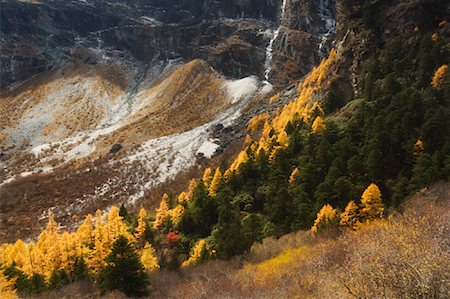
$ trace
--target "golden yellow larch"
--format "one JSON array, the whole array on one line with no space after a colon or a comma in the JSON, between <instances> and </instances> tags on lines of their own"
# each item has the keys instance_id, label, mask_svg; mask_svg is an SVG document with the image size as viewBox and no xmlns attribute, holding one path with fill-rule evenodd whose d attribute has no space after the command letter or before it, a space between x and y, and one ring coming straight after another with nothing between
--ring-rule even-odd
<instances>
[{"instance_id":1,"label":"golden yellow larch","mask_svg":"<svg viewBox=\"0 0 450 299\"><path fill-rule=\"evenodd\" d=\"M325 125L321 116L317 116L312 125L312 131L314 134L318 134L322 132L323 132L324 128L325 130Z\"/></svg>"},{"instance_id":2,"label":"golden yellow larch","mask_svg":"<svg viewBox=\"0 0 450 299\"><path fill-rule=\"evenodd\" d=\"M65 232L61 235L60 239L61 259L61 268L69 270L72 270L75 263L78 257L77 243L78 241L74 239L73 235L68 233L69 232Z\"/></svg>"},{"instance_id":3,"label":"golden yellow larch","mask_svg":"<svg viewBox=\"0 0 450 299\"><path fill-rule=\"evenodd\" d=\"M150 272L159 269L158 259L157 259L155 251L153 247L150 243L147 242L141 252L141 259L140 257L141 262L146 270Z\"/></svg>"},{"instance_id":4,"label":"golden yellow larch","mask_svg":"<svg viewBox=\"0 0 450 299\"><path fill-rule=\"evenodd\" d=\"M193 192L197 184L196 180L195 179L191 179L188 186L188 190L185 192L180 193L180 194L177 199L179 203L186 202L190 201L192 197Z\"/></svg>"},{"instance_id":5,"label":"golden yellow larch","mask_svg":"<svg viewBox=\"0 0 450 299\"><path fill-rule=\"evenodd\" d=\"M269 101L269 105L271 105L277 101L280 97L280 93L279 92L274 95L270 97Z\"/></svg>"},{"instance_id":6,"label":"golden yellow larch","mask_svg":"<svg viewBox=\"0 0 450 299\"><path fill-rule=\"evenodd\" d=\"M173 225L177 225L180 221L184 212L184 207L181 205L177 205L177 206L169 211L169 214L171 218Z\"/></svg>"},{"instance_id":7,"label":"golden yellow larch","mask_svg":"<svg viewBox=\"0 0 450 299\"><path fill-rule=\"evenodd\" d=\"M247 153L244 149L243 151L241 151L236 159L232 164L229 169L232 171L238 171L241 164L247 162L249 158Z\"/></svg>"},{"instance_id":8,"label":"golden yellow larch","mask_svg":"<svg viewBox=\"0 0 450 299\"><path fill-rule=\"evenodd\" d=\"M53 212L49 211L48 214L48 222L46 228L47 232L51 234L56 234L57 232L58 226L54 218L54 216Z\"/></svg>"},{"instance_id":9,"label":"golden yellow larch","mask_svg":"<svg viewBox=\"0 0 450 299\"><path fill-rule=\"evenodd\" d=\"M341 215L340 225L354 229L358 227L359 221L359 214L358 207L354 201L350 201L347 205L344 211Z\"/></svg>"},{"instance_id":10,"label":"golden yellow larch","mask_svg":"<svg viewBox=\"0 0 450 299\"><path fill-rule=\"evenodd\" d=\"M244 141L244 146L248 146L253 142L252 137L248 134L247 133Z\"/></svg>"},{"instance_id":11,"label":"golden yellow larch","mask_svg":"<svg viewBox=\"0 0 450 299\"><path fill-rule=\"evenodd\" d=\"M40 235L38 240L37 245L39 249L42 254L42 259L43 275L48 278L53 270L54 269L60 269L62 266L62 260L60 244L60 237L57 230L58 225L54 219L53 214L49 212L48 222L46 228Z\"/></svg>"},{"instance_id":12,"label":"golden yellow larch","mask_svg":"<svg viewBox=\"0 0 450 299\"><path fill-rule=\"evenodd\" d=\"M432 79L432 86L437 89L440 89L445 82L447 78L448 74L448 65L444 64L437 69Z\"/></svg>"},{"instance_id":13,"label":"golden yellow larch","mask_svg":"<svg viewBox=\"0 0 450 299\"><path fill-rule=\"evenodd\" d=\"M105 259L109 253L110 252L110 248L106 242L102 242L101 238L96 238L95 240L94 247L92 251L92 256L89 257L87 262L88 262L89 267L95 272L93 273L98 273L101 269L103 267L106 265Z\"/></svg>"},{"instance_id":14,"label":"golden yellow larch","mask_svg":"<svg viewBox=\"0 0 450 299\"><path fill-rule=\"evenodd\" d=\"M251 133L251 132L255 132L259 130L265 123L266 122L268 122L269 116L269 114L267 113L260 113L262 114L258 114L252 117L248 123L247 127L247 131Z\"/></svg>"},{"instance_id":15,"label":"golden yellow larch","mask_svg":"<svg viewBox=\"0 0 450 299\"><path fill-rule=\"evenodd\" d=\"M209 186L210 182L211 182L211 178L212 170L210 167L207 167L204 171L202 179L205 185L205 186Z\"/></svg>"},{"instance_id":16,"label":"golden yellow larch","mask_svg":"<svg viewBox=\"0 0 450 299\"><path fill-rule=\"evenodd\" d=\"M0 298L5 299L11 299L18 298L18 297L14 289L14 281L8 281L4 275L2 270L1 272L0 270Z\"/></svg>"},{"instance_id":17,"label":"golden yellow larch","mask_svg":"<svg viewBox=\"0 0 450 299\"><path fill-rule=\"evenodd\" d=\"M296 180L299 176L299 169L296 167L291 173L289 179L289 184L292 185L294 184Z\"/></svg>"},{"instance_id":18,"label":"golden yellow larch","mask_svg":"<svg viewBox=\"0 0 450 299\"><path fill-rule=\"evenodd\" d=\"M182 192L179 194L177 199L178 203L188 202L186 201L188 201L188 197L187 193L183 191L184 192Z\"/></svg>"},{"instance_id":19,"label":"golden yellow larch","mask_svg":"<svg viewBox=\"0 0 450 299\"><path fill-rule=\"evenodd\" d=\"M28 250L27 249L26 244L20 239L18 239L13 245L10 249L9 254L7 260L8 264L10 264L14 261L20 269L24 264L25 264Z\"/></svg>"},{"instance_id":20,"label":"golden yellow larch","mask_svg":"<svg viewBox=\"0 0 450 299\"><path fill-rule=\"evenodd\" d=\"M318 213L316 219L312 228L311 229L312 232L317 232L324 227L331 225L338 219L337 210L330 205L326 203L321 209Z\"/></svg>"},{"instance_id":21,"label":"golden yellow larch","mask_svg":"<svg viewBox=\"0 0 450 299\"><path fill-rule=\"evenodd\" d=\"M432 41L436 42L440 40L440 38L438 34L437 33L433 33L431 37Z\"/></svg>"},{"instance_id":22,"label":"golden yellow larch","mask_svg":"<svg viewBox=\"0 0 450 299\"><path fill-rule=\"evenodd\" d=\"M361 197L361 202L362 206L361 211L361 216L363 220L368 221L379 218L381 218L383 214L384 208L381 196L381 192L377 185L372 183L372 184L368 186L364 192Z\"/></svg>"},{"instance_id":23,"label":"golden yellow larch","mask_svg":"<svg viewBox=\"0 0 450 299\"><path fill-rule=\"evenodd\" d=\"M206 242L203 238L196 243L192 249L189 259L184 262L183 261L182 267L186 267L198 264L208 258L209 254L209 250Z\"/></svg>"},{"instance_id":24,"label":"golden yellow larch","mask_svg":"<svg viewBox=\"0 0 450 299\"><path fill-rule=\"evenodd\" d=\"M167 194L164 194L160 203L159 209L158 207L156 210L156 214L154 223L153 227L156 229L160 229L168 215L168 211L169 209L167 200L169 199Z\"/></svg>"},{"instance_id":25,"label":"golden yellow larch","mask_svg":"<svg viewBox=\"0 0 450 299\"><path fill-rule=\"evenodd\" d=\"M213 178L209 187L209 194L212 196L216 196L217 194L217 192L218 186L222 178L222 174L219 166L215 171L214 174Z\"/></svg>"},{"instance_id":26,"label":"golden yellow larch","mask_svg":"<svg viewBox=\"0 0 450 299\"><path fill-rule=\"evenodd\" d=\"M93 235L93 218L91 214L88 214L83 222L78 228L76 234L79 241L83 244L88 245L93 244L94 240Z\"/></svg>"},{"instance_id":27,"label":"golden yellow larch","mask_svg":"<svg viewBox=\"0 0 450 299\"><path fill-rule=\"evenodd\" d=\"M134 235L137 240L141 239L144 235L146 231L147 226L146 221L147 213L145 209L143 208L141 208L139 212L138 219L138 224Z\"/></svg>"}]
</instances>

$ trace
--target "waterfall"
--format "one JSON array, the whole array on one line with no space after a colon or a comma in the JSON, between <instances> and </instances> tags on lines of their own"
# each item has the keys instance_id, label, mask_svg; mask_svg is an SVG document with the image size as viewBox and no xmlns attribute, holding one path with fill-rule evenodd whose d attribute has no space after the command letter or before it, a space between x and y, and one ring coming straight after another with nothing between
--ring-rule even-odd
<instances>
[{"instance_id":1,"label":"waterfall","mask_svg":"<svg viewBox=\"0 0 450 299\"><path fill-rule=\"evenodd\" d=\"M321 42L320 40L318 51L319 55L322 59L327 54L323 51L326 43L331 35L335 33L336 27L336 21L334 17L333 11L331 7L333 0L320 0L320 7L319 16L324 23L325 26L324 31L320 36Z\"/></svg>"},{"instance_id":2,"label":"waterfall","mask_svg":"<svg viewBox=\"0 0 450 299\"><path fill-rule=\"evenodd\" d=\"M279 34L281 26L282 20L284 19L286 11L287 1L289 0L283 0L281 10L281 16L278 28L275 29L272 33L272 37L266 49L265 71L264 73L266 83L269 83L269 75L271 71L272 70L271 65L273 54L273 45Z\"/></svg>"}]
</instances>

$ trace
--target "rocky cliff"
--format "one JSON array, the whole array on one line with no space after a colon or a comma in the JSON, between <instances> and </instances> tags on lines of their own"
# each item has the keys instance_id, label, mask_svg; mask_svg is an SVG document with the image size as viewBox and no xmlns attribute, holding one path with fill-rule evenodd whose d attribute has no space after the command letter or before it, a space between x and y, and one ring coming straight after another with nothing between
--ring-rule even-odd
<instances>
[{"instance_id":1,"label":"rocky cliff","mask_svg":"<svg viewBox=\"0 0 450 299\"><path fill-rule=\"evenodd\" d=\"M12 83L28 79L32 76L56 67L69 60L74 60L93 64L105 57L120 59L127 57L137 61L147 63L156 59L161 60L179 58L187 60L198 58L206 60L220 72L228 76L239 77L254 75L264 78L267 66L271 68L270 75L275 83L286 84L291 79L307 73L328 51L334 32L334 0L309 1L288 0L282 1L233 0L199 1L189 0L155 1L100 1L96 0L82 1L23 1L3 0L1 12L1 51L0 55L1 77L1 86L5 87ZM272 50L276 63L268 61L272 56Z\"/></svg>"}]
</instances>

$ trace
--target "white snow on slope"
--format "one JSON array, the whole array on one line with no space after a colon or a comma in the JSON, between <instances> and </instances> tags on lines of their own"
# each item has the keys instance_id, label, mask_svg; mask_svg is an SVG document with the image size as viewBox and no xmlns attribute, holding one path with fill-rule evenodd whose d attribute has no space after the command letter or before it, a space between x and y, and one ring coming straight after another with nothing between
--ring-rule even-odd
<instances>
[{"instance_id":1,"label":"white snow on slope","mask_svg":"<svg viewBox=\"0 0 450 299\"><path fill-rule=\"evenodd\" d=\"M203 156L207 158L211 158L219 147L220 147L220 145L209 140L208 140L204 142L203 143L197 151L197 154L203 154Z\"/></svg>"},{"instance_id":2,"label":"white snow on slope","mask_svg":"<svg viewBox=\"0 0 450 299\"><path fill-rule=\"evenodd\" d=\"M255 93L259 88L259 82L256 76L247 77L237 80L228 80L224 82L223 87L227 92L230 96L233 104L239 101L255 94Z\"/></svg>"}]
</instances>

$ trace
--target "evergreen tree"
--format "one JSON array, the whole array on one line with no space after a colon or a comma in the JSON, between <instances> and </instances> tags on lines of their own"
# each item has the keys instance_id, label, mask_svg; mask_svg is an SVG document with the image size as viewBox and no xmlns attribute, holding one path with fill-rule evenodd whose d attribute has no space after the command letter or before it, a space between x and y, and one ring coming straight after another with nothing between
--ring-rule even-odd
<instances>
[{"instance_id":1,"label":"evergreen tree","mask_svg":"<svg viewBox=\"0 0 450 299\"><path fill-rule=\"evenodd\" d=\"M53 290L56 290L61 288L69 284L70 283L70 279L68 274L66 270L62 269L58 269L60 270L53 270L49 280L49 288Z\"/></svg>"},{"instance_id":2,"label":"evergreen tree","mask_svg":"<svg viewBox=\"0 0 450 299\"><path fill-rule=\"evenodd\" d=\"M103 294L107 291L118 290L129 296L138 297L148 295L148 277L137 253L135 248L124 236L120 236L112 245L111 253L107 257L105 260L107 264L100 272L98 281L100 289Z\"/></svg>"},{"instance_id":3,"label":"evergreen tree","mask_svg":"<svg viewBox=\"0 0 450 299\"><path fill-rule=\"evenodd\" d=\"M227 259L235 255L241 254L245 250L239 216L239 209L232 205L233 193L229 187L224 186L217 195L217 199L220 203L218 209L219 213L218 218L218 222L213 231L212 235L217 253L219 257Z\"/></svg>"},{"instance_id":4,"label":"evergreen tree","mask_svg":"<svg viewBox=\"0 0 450 299\"><path fill-rule=\"evenodd\" d=\"M88 266L85 261L85 260L82 255L76 261L74 265L73 275L73 279L74 281L78 281L85 280L90 278L90 275Z\"/></svg>"},{"instance_id":5,"label":"evergreen tree","mask_svg":"<svg viewBox=\"0 0 450 299\"><path fill-rule=\"evenodd\" d=\"M253 243L262 239L263 226L262 217L260 214L250 213L242 219L241 224L242 233L243 237L243 241L246 249L249 249Z\"/></svg>"}]
</instances>

